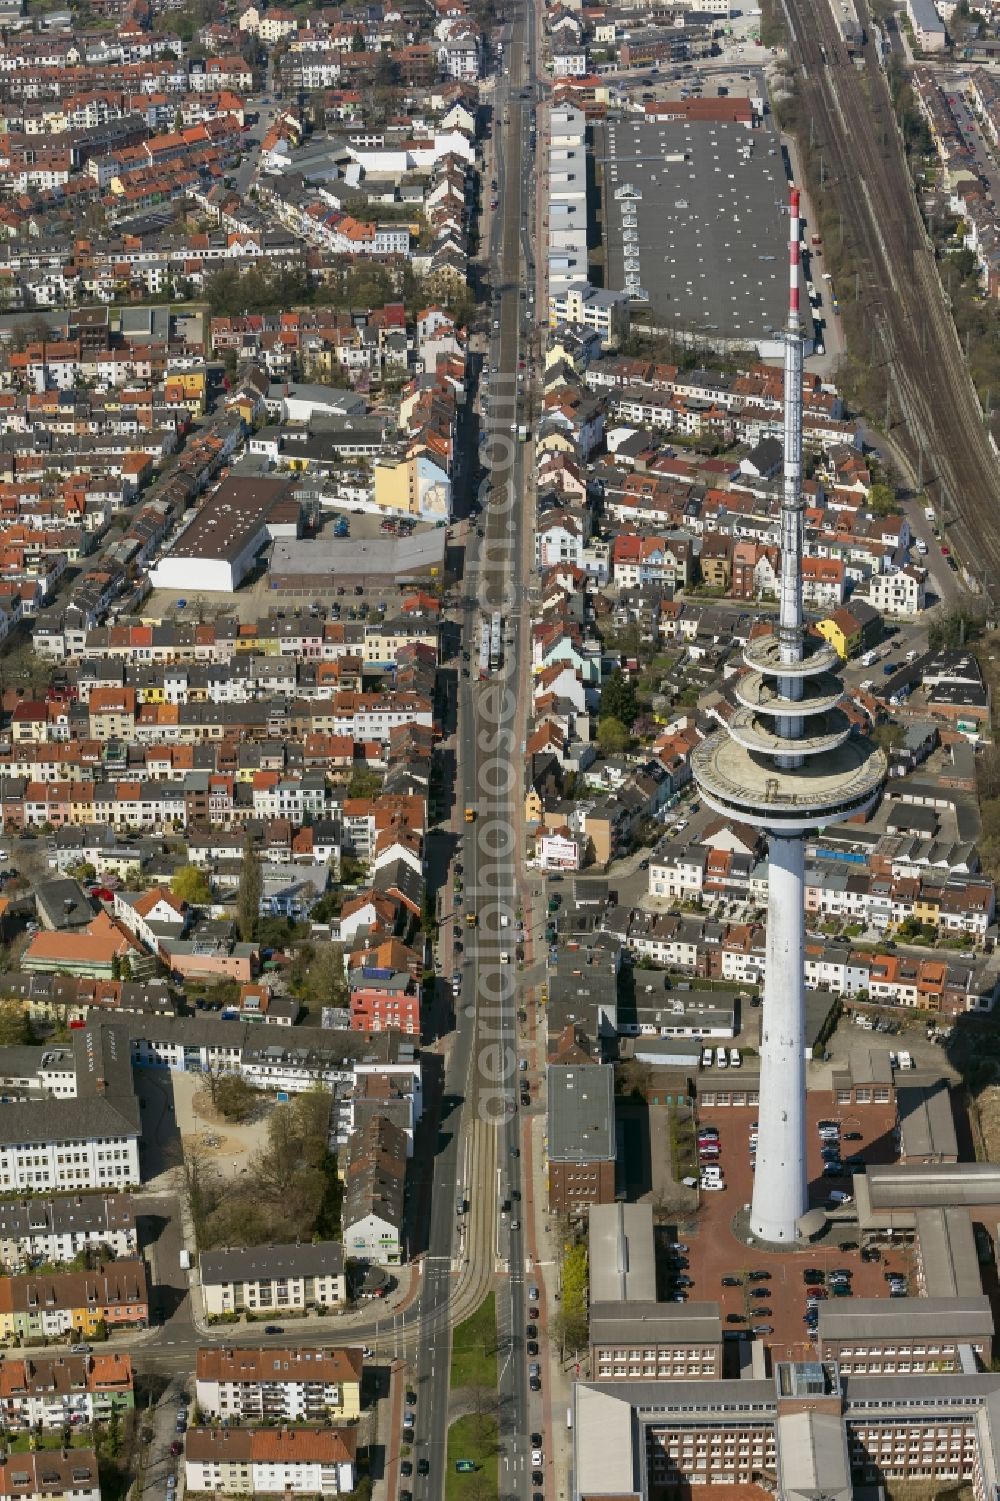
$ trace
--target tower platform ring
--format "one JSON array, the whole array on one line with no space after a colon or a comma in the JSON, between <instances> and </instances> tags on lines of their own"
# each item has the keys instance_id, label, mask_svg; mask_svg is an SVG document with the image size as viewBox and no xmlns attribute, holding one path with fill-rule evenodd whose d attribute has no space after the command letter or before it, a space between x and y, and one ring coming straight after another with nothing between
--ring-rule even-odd
<instances>
[{"instance_id":1,"label":"tower platform ring","mask_svg":"<svg viewBox=\"0 0 1000 1501\"><path fill-rule=\"evenodd\" d=\"M778 734L765 717L760 716L753 709L739 708L730 718L727 725L728 734L747 751L764 756L799 755L812 757L834 750L843 744L851 734L852 726L849 717L841 710L834 708L812 715L803 727L802 737L792 739Z\"/></svg>"},{"instance_id":2,"label":"tower platform ring","mask_svg":"<svg viewBox=\"0 0 1000 1501\"><path fill-rule=\"evenodd\" d=\"M862 737L851 737L836 749L807 759L801 768L789 770L776 768L768 758L759 757L743 748L724 731L697 745L691 756L692 773L702 794L717 812L779 835L800 835L830 823L841 822L866 811L876 799L887 776L887 759L884 752Z\"/></svg>"},{"instance_id":3,"label":"tower platform ring","mask_svg":"<svg viewBox=\"0 0 1000 1501\"><path fill-rule=\"evenodd\" d=\"M743 651L744 661L748 667L770 676L805 677L834 670L840 665L840 659L835 649L827 642L815 636L803 635L803 656L801 661L791 664L782 662L780 644L777 636L772 634L755 638L748 642Z\"/></svg>"},{"instance_id":4,"label":"tower platform ring","mask_svg":"<svg viewBox=\"0 0 1000 1501\"><path fill-rule=\"evenodd\" d=\"M794 717L820 713L835 708L845 694L839 679L833 673L823 673L805 677L802 681L803 695L801 699L789 699L778 692L778 684L770 675L755 671L748 671L740 676L735 685L735 696L741 705L760 714Z\"/></svg>"}]
</instances>

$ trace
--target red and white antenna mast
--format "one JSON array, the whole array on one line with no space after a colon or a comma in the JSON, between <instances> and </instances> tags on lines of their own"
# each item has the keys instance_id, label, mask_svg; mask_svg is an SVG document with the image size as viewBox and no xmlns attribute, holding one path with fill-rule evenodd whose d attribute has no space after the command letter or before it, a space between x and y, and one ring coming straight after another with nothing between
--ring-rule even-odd
<instances>
[{"instance_id":1,"label":"red and white antenna mast","mask_svg":"<svg viewBox=\"0 0 1000 1501\"><path fill-rule=\"evenodd\" d=\"M778 630L782 661L791 665L802 661L803 653L802 561L803 547L802 450L802 405L803 351L799 309L800 243L799 190L793 185L790 190L789 294L788 315L784 337L784 472L781 517L781 586ZM802 718L795 715L782 724L780 734L795 739L801 732ZM790 677L782 683L782 694L790 698L802 695L801 677ZM788 766L800 764L801 758L791 757Z\"/></svg>"}]
</instances>

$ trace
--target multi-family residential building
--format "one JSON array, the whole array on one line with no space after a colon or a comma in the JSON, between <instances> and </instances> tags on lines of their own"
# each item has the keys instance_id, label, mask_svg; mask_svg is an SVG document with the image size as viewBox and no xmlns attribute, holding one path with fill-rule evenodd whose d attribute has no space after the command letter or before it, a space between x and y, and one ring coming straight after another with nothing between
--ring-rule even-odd
<instances>
[{"instance_id":1,"label":"multi-family residential building","mask_svg":"<svg viewBox=\"0 0 1000 1501\"><path fill-rule=\"evenodd\" d=\"M0 1337L31 1343L68 1335L83 1339L122 1328L145 1328L149 1321L149 1302L145 1264L140 1259L103 1263L86 1272L46 1273L27 1274L0 1279Z\"/></svg>"},{"instance_id":2,"label":"multi-family residential building","mask_svg":"<svg viewBox=\"0 0 1000 1501\"><path fill-rule=\"evenodd\" d=\"M0 1420L4 1429L12 1432L41 1429L63 1429L75 1423L90 1424L107 1420L113 1412L126 1412L134 1406L132 1358L123 1352L84 1355L62 1354L6 1359L0 1364Z\"/></svg>"},{"instance_id":3,"label":"multi-family residential building","mask_svg":"<svg viewBox=\"0 0 1000 1501\"><path fill-rule=\"evenodd\" d=\"M23 1271L31 1261L57 1263L73 1260L81 1251L102 1251L116 1258L134 1257L138 1250L135 1203L131 1195L90 1193L23 1199L0 1199L0 1259L9 1271Z\"/></svg>"},{"instance_id":4,"label":"multi-family residential building","mask_svg":"<svg viewBox=\"0 0 1000 1501\"><path fill-rule=\"evenodd\" d=\"M347 1299L343 1247L337 1242L318 1242L313 1244L258 1247L254 1249L202 1252L200 1258L200 1271L206 1314L216 1316L236 1312L278 1312L304 1310L308 1307L340 1308Z\"/></svg>"},{"instance_id":5,"label":"multi-family residential building","mask_svg":"<svg viewBox=\"0 0 1000 1501\"><path fill-rule=\"evenodd\" d=\"M9 1193L126 1189L140 1182L138 1143L141 1132L138 1104L133 1087L128 1033L116 1022L105 1022L103 1026L74 1032L71 1051L52 1077L57 1097L5 1104L0 1116L0 1190ZM45 1050L39 1049L37 1068L44 1071Z\"/></svg>"},{"instance_id":6,"label":"multi-family residential building","mask_svg":"<svg viewBox=\"0 0 1000 1501\"><path fill-rule=\"evenodd\" d=\"M185 1440L185 1488L187 1492L221 1495L268 1495L331 1496L351 1493L356 1485L357 1428L220 1428L198 1427L188 1429Z\"/></svg>"},{"instance_id":7,"label":"multi-family residential building","mask_svg":"<svg viewBox=\"0 0 1000 1501\"><path fill-rule=\"evenodd\" d=\"M910 565L895 572L883 573L873 573L869 582L869 598L871 605L885 615L913 617L925 609L927 574L925 569Z\"/></svg>"},{"instance_id":8,"label":"multi-family residential building","mask_svg":"<svg viewBox=\"0 0 1000 1501\"><path fill-rule=\"evenodd\" d=\"M406 1132L384 1115L373 1113L360 1123L348 1139L344 1173L344 1190L341 1215L345 1253L368 1262L396 1265L404 1259L405 1188L408 1141Z\"/></svg>"},{"instance_id":9,"label":"multi-family residential building","mask_svg":"<svg viewBox=\"0 0 1000 1501\"><path fill-rule=\"evenodd\" d=\"M97 1456L92 1449L74 1448L58 1450L46 1449L9 1455L0 1468L0 1496L21 1501L102 1501Z\"/></svg>"},{"instance_id":10,"label":"multi-family residential building","mask_svg":"<svg viewBox=\"0 0 1000 1501\"><path fill-rule=\"evenodd\" d=\"M350 1422L359 1418L363 1360L360 1347L336 1348L301 1347L290 1349L240 1347L224 1348L199 1348L196 1370L196 1402L208 1418L226 1423L281 1422L287 1423Z\"/></svg>"}]
</instances>

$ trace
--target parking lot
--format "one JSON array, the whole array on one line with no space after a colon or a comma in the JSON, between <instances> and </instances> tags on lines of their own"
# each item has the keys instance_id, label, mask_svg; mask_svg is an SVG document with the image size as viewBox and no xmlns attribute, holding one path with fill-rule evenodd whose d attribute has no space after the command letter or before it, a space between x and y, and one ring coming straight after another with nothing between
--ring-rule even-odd
<instances>
[{"instance_id":1,"label":"parking lot","mask_svg":"<svg viewBox=\"0 0 1000 1501\"><path fill-rule=\"evenodd\" d=\"M693 1300L720 1301L724 1330L733 1337L757 1326L774 1359L815 1359L815 1348L804 1320L807 1293L803 1270L848 1271L850 1295L869 1298L889 1296L886 1270L910 1274L910 1250L905 1247L884 1250L878 1263L862 1260L858 1246L857 1226L847 1217L831 1224L819 1242L803 1250L784 1253L765 1251L749 1246L735 1233L735 1219L751 1201L754 1177L749 1137L757 1116L756 1107L716 1107L699 1112L699 1126L718 1129L719 1159L726 1187L722 1192L703 1192L697 1217L679 1228L679 1238L689 1245L688 1296ZM829 1091L812 1091L807 1098L807 1139L810 1205L823 1205L832 1187L850 1193L851 1178L824 1178L818 1120L837 1120L841 1128L843 1161L855 1155L866 1164L895 1161L894 1107L883 1105L837 1108ZM724 1284L724 1276L738 1280Z\"/></svg>"}]
</instances>

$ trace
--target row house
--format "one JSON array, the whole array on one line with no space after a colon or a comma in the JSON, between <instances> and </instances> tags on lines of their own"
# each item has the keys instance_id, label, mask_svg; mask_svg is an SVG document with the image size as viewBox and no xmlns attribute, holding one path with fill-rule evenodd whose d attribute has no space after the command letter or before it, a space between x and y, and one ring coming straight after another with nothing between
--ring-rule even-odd
<instances>
[{"instance_id":1,"label":"row house","mask_svg":"<svg viewBox=\"0 0 1000 1501\"><path fill-rule=\"evenodd\" d=\"M139 1259L100 1264L92 1271L20 1275L0 1280L0 1331L5 1339L19 1339L26 1343L70 1335L82 1339L118 1329L140 1329L149 1326L149 1301L145 1264Z\"/></svg>"}]
</instances>

